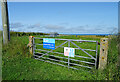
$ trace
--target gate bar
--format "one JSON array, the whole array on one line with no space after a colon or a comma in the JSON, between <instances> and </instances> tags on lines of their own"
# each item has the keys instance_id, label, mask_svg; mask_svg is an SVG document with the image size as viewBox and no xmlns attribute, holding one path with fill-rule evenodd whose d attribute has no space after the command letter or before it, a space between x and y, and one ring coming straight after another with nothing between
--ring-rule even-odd
<instances>
[{"instance_id":1,"label":"gate bar","mask_svg":"<svg viewBox=\"0 0 120 82\"><path fill-rule=\"evenodd\" d=\"M55 63L48 61L43 60L38 58L34 58L40 60L41 61L48 62L54 64L61 65L59 66L69 67L61 64Z\"/></svg>"},{"instance_id":2,"label":"gate bar","mask_svg":"<svg viewBox=\"0 0 120 82\"><path fill-rule=\"evenodd\" d=\"M35 50L42 51L54 53L60 54L64 55L64 53L57 52L53 52L45 50L39 49L37 49ZM75 55L77 57L90 59L95 59L93 58L87 57ZM38 53L40 52L35 52Z\"/></svg>"},{"instance_id":3,"label":"gate bar","mask_svg":"<svg viewBox=\"0 0 120 82\"><path fill-rule=\"evenodd\" d=\"M45 50L37 49L35 50L42 51L54 53L61 54L63 55L65 53L53 52Z\"/></svg>"},{"instance_id":4,"label":"gate bar","mask_svg":"<svg viewBox=\"0 0 120 82\"><path fill-rule=\"evenodd\" d=\"M93 58L81 56L75 55L77 57L89 59L93 59Z\"/></svg>"},{"instance_id":5,"label":"gate bar","mask_svg":"<svg viewBox=\"0 0 120 82\"><path fill-rule=\"evenodd\" d=\"M89 64L91 64L95 65L95 63L83 61L72 59L69 60L71 60L81 62ZM61 58L68 59L68 58L61 57L52 55L48 55L51 56ZM41 56L35 55L36 56L40 58L40 57L43 58ZM41 52L40 54L42 54Z\"/></svg>"},{"instance_id":6,"label":"gate bar","mask_svg":"<svg viewBox=\"0 0 120 82\"><path fill-rule=\"evenodd\" d=\"M86 49L82 49L84 50L91 51L95 51L96 53L96 50ZM61 48L64 48L64 46L61 46ZM76 49L80 49L78 48L73 48ZM35 43L35 45L36 45L36 44ZM42 44L41 43L41 45L42 45Z\"/></svg>"},{"instance_id":7,"label":"gate bar","mask_svg":"<svg viewBox=\"0 0 120 82\"><path fill-rule=\"evenodd\" d=\"M71 39L60 39L56 38L58 39L54 38L56 40L68 40L66 41L70 40L68 41L73 41L86 42L97 42L93 40L79 40L75 39L77 40ZM36 38L34 39L44 39L42 38L34 37Z\"/></svg>"},{"instance_id":8,"label":"gate bar","mask_svg":"<svg viewBox=\"0 0 120 82\"><path fill-rule=\"evenodd\" d=\"M64 65L58 63L54 63L49 61L42 60L44 59L34 58L36 59L47 62L54 64L60 65L61 66L68 67ZM69 63L71 64L83 67L90 68L91 69L93 67L85 66L73 63ZM68 68L73 68L75 67L70 67ZM77 69L77 68L76 67L76 69Z\"/></svg>"},{"instance_id":9,"label":"gate bar","mask_svg":"<svg viewBox=\"0 0 120 82\"><path fill-rule=\"evenodd\" d=\"M74 43L72 41L71 43L77 47L88 55L95 60L97 60L95 58L85 51Z\"/></svg>"},{"instance_id":10,"label":"gate bar","mask_svg":"<svg viewBox=\"0 0 120 82\"><path fill-rule=\"evenodd\" d=\"M64 61L52 59L51 58L41 57L42 58L51 60L56 61L62 62L65 63L69 63ZM39 57L39 56L38 55L38 57Z\"/></svg>"}]
</instances>

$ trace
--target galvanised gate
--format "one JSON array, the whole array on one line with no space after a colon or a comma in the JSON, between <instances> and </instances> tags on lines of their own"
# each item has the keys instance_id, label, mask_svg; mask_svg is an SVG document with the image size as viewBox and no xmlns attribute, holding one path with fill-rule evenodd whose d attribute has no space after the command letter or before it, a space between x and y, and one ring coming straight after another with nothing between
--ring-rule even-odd
<instances>
[{"instance_id":1,"label":"galvanised gate","mask_svg":"<svg viewBox=\"0 0 120 82\"><path fill-rule=\"evenodd\" d=\"M97 59L98 45L98 41L88 40L83 40L67 39L55 39L55 50L48 49L44 49L43 46L43 38L39 38L35 37L33 39L33 52L34 58L38 60L43 61L50 63L55 64L66 67L74 69L79 69L81 67L88 68L92 69L90 68L96 68L97 64ZM75 49L75 55L74 57L64 56L64 50L63 48L65 47L71 47ZM89 47L89 49L83 49L82 47ZM96 49L90 49L91 48L95 47L94 48Z\"/></svg>"}]
</instances>

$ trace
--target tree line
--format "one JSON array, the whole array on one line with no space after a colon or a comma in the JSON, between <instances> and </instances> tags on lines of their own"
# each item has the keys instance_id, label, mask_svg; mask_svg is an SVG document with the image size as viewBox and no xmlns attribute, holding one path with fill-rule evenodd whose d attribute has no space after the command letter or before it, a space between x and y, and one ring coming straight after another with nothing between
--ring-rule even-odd
<instances>
[{"instance_id":1,"label":"tree line","mask_svg":"<svg viewBox=\"0 0 120 82\"><path fill-rule=\"evenodd\" d=\"M50 35L46 33L42 33L36 32L38 33L34 32L18 32L10 31L10 35L13 36L28 36L41 35Z\"/></svg>"}]
</instances>

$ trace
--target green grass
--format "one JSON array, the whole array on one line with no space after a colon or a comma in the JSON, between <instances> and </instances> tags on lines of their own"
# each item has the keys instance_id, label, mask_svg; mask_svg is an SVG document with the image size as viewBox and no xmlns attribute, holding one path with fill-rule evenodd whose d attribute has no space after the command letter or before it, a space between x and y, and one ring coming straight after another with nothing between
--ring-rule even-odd
<instances>
[{"instance_id":1,"label":"green grass","mask_svg":"<svg viewBox=\"0 0 120 82\"><path fill-rule=\"evenodd\" d=\"M40 61L36 60L33 58L31 58L31 56L29 53L29 48L28 50L27 45L29 41L29 40L28 36L24 36L20 37L11 36L11 40L8 45L4 46L3 45L2 52L2 76L3 80L115 80L115 79L119 80L118 68L116 67L117 65L116 66L117 59L116 61L117 55L117 51L118 51L116 47L117 44L115 43L116 39L114 39L112 40L110 45L112 46L110 50L109 48L108 61L108 65L106 69L102 71L98 70L94 70L94 69L90 71L86 70L81 67L79 71L75 70L69 69L65 67L63 67L56 65ZM58 37L56 38L76 39L78 38L71 36L65 36L63 37ZM95 40L100 41L100 39L90 38L81 37L80 39L82 39L87 40L85 39L91 40ZM114 47L114 51L113 49ZM87 45L86 46L87 48Z\"/></svg>"}]
</instances>

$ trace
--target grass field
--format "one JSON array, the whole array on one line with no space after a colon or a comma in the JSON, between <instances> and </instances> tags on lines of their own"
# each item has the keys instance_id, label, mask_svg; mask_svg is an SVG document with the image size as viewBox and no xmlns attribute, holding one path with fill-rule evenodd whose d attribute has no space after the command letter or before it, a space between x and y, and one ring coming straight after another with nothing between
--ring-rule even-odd
<instances>
[{"instance_id":1,"label":"grass field","mask_svg":"<svg viewBox=\"0 0 120 82\"><path fill-rule=\"evenodd\" d=\"M2 76L3 80L119 80L119 70L117 67L117 61L118 51L116 45L117 47L117 42L116 44L117 39L113 37L113 39L109 41L110 45L109 44L108 59L108 64L105 70L102 71L98 70L94 70L94 69L90 71L89 69L89 71L82 68L79 69L81 70L74 70L63 67L56 65L55 65L48 63L36 60L33 58L31 58L31 56L29 53L29 48L28 50L27 45L29 41L29 40L28 36L20 36L22 37L11 36L11 40L8 45L2 47ZM72 36L63 36L59 37L55 37L57 38L74 39L91 40L97 40L99 43L101 37L94 37L76 36L78 37ZM87 45L83 47L89 47L87 43ZM41 37L39 36L34 36L37 37ZM90 45L92 45L91 43Z\"/></svg>"}]
</instances>

